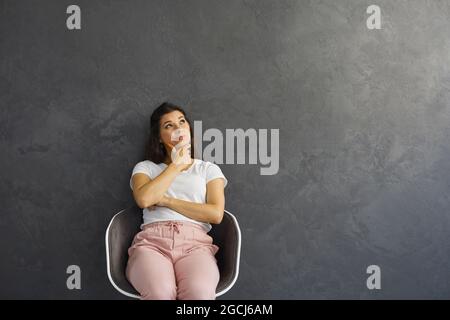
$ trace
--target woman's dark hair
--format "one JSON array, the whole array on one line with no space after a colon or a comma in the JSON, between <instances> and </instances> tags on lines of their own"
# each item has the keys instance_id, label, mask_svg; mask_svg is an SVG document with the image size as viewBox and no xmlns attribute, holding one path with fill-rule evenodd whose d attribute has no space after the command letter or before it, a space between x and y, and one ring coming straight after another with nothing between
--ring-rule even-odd
<instances>
[{"instance_id":1,"label":"woman's dark hair","mask_svg":"<svg viewBox=\"0 0 450 320\"><path fill-rule=\"evenodd\" d=\"M154 110L150 118L150 131L146 154L147 159L157 164L164 162L167 156L166 150L162 142L160 142L160 120L163 115L174 111L178 111L182 113L189 124L190 128L191 142L191 159L194 155L194 142L193 127L190 121L185 112L181 107L176 105L169 102L164 102L158 107Z\"/></svg>"}]
</instances>

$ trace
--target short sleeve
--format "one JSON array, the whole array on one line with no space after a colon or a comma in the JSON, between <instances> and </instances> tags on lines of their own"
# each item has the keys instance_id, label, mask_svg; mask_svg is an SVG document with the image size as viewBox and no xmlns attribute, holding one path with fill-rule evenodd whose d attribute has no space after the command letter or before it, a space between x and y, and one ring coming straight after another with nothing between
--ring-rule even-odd
<instances>
[{"instance_id":1,"label":"short sleeve","mask_svg":"<svg viewBox=\"0 0 450 320\"><path fill-rule=\"evenodd\" d=\"M224 180L224 188L225 188L228 182L227 178L224 176L219 166L209 161L206 170L206 183L207 183L212 180L218 178L223 178Z\"/></svg>"},{"instance_id":2,"label":"short sleeve","mask_svg":"<svg viewBox=\"0 0 450 320\"><path fill-rule=\"evenodd\" d=\"M150 166L146 161L142 161L138 163L137 163L133 169L132 172L130 179L130 187L133 191L132 182L132 176L137 173L143 173L150 177L148 178L154 179L152 178L153 176L152 171Z\"/></svg>"}]
</instances>

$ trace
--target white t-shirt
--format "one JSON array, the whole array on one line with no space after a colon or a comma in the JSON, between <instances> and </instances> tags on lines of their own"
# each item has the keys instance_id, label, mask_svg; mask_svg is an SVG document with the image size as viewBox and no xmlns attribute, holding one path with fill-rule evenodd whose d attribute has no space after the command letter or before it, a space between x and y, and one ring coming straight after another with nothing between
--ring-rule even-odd
<instances>
[{"instance_id":1,"label":"white t-shirt","mask_svg":"<svg viewBox=\"0 0 450 320\"><path fill-rule=\"evenodd\" d=\"M206 184L213 179L220 178L224 178L224 188L227 184L227 179L223 174L219 166L211 162L198 159L193 159L194 163L186 170L180 172L172 182L166 193L167 196L196 203L206 203ZM181 214L169 208L161 206L155 206L143 209L143 222L141 229L144 225L152 222L172 220L193 222L202 225L208 233L211 228L211 224L198 221ZM164 163L157 164L149 160L145 160L136 164L132 172L131 178L135 173L143 173L154 179L162 173L168 165ZM130 177L130 186L132 190L132 181Z\"/></svg>"}]
</instances>

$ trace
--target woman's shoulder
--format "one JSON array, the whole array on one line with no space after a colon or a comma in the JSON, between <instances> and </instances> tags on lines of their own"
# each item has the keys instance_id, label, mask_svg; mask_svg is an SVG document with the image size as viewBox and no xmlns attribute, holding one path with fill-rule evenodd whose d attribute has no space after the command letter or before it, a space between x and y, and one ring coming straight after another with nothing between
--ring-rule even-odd
<instances>
[{"instance_id":1,"label":"woman's shoulder","mask_svg":"<svg viewBox=\"0 0 450 320\"><path fill-rule=\"evenodd\" d=\"M213 162L205 160L199 159L195 159L197 162L198 164L196 165L206 173L207 170L213 170L215 169L210 169L211 167L215 167L219 169L221 168L216 164Z\"/></svg>"},{"instance_id":2,"label":"woman's shoulder","mask_svg":"<svg viewBox=\"0 0 450 320\"><path fill-rule=\"evenodd\" d=\"M213 162L209 161L199 160L202 162L199 162L202 168L201 172L204 177L205 177L206 181L207 182L208 182L216 178L223 178L225 182L225 186L226 186L228 182L227 178L224 175L221 169L218 165Z\"/></svg>"},{"instance_id":3,"label":"woman's shoulder","mask_svg":"<svg viewBox=\"0 0 450 320\"><path fill-rule=\"evenodd\" d=\"M195 159L195 160L197 163L197 165L203 168L208 168L206 167L210 166L215 164L212 162L200 159Z\"/></svg>"},{"instance_id":4,"label":"woman's shoulder","mask_svg":"<svg viewBox=\"0 0 450 320\"><path fill-rule=\"evenodd\" d=\"M135 167L144 167L151 168L160 167L160 164L158 164L150 160L146 159L146 160L139 161L139 162L135 164Z\"/></svg>"}]
</instances>

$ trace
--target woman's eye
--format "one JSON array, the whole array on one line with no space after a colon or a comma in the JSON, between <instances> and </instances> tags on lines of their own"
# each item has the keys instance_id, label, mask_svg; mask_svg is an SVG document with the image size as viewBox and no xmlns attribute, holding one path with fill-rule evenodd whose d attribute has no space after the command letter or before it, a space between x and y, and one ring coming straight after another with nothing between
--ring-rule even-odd
<instances>
[{"instance_id":1,"label":"woman's eye","mask_svg":"<svg viewBox=\"0 0 450 320\"><path fill-rule=\"evenodd\" d=\"M173 125L171 124L169 124L165 126L166 129L170 127L171 126ZM181 122L179 123L184 123L187 121L183 119L179 121Z\"/></svg>"}]
</instances>

